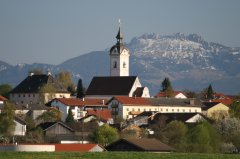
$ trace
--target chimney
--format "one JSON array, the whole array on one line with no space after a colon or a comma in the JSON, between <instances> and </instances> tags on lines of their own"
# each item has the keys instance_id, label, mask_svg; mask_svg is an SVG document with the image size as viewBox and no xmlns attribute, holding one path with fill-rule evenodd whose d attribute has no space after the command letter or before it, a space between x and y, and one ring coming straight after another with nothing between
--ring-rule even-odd
<instances>
[{"instance_id":1,"label":"chimney","mask_svg":"<svg viewBox=\"0 0 240 159\"><path fill-rule=\"evenodd\" d=\"M29 76L33 76L35 74L33 72L29 72Z\"/></svg>"},{"instance_id":2,"label":"chimney","mask_svg":"<svg viewBox=\"0 0 240 159\"><path fill-rule=\"evenodd\" d=\"M194 99L190 99L190 105L194 105L195 103Z\"/></svg>"},{"instance_id":3,"label":"chimney","mask_svg":"<svg viewBox=\"0 0 240 159\"><path fill-rule=\"evenodd\" d=\"M104 106L105 104L105 102L103 98L102 103Z\"/></svg>"},{"instance_id":4,"label":"chimney","mask_svg":"<svg viewBox=\"0 0 240 159\"><path fill-rule=\"evenodd\" d=\"M82 98L82 101L85 101L85 98Z\"/></svg>"},{"instance_id":5,"label":"chimney","mask_svg":"<svg viewBox=\"0 0 240 159\"><path fill-rule=\"evenodd\" d=\"M51 75L51 71L49 69L47 72L47 75Z\"/></svg>"}]
</instances>

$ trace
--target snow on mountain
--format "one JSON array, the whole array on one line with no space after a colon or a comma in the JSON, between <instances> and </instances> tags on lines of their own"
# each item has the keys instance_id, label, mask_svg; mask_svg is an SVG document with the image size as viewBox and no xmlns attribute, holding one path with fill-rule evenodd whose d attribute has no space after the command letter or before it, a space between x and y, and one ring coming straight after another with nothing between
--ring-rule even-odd
<instances>
[{"instance_id":1,"label":"snow on mountain","mask_svg":"<svg viewBox=\"0 0 240 159\"><path fill-rule=\"evenodd\" d=\"M240 48L229 47L219 44L205 41L202 37L196 34L192 34L186 35L181 33L177 33L172 35L166 35L156 34L145 34L139 37L133 38L127 45L131 52L130 61L130 75L135 75L139 76L143 84L149 87L153 96L160 89L162 80L166 77L170 78L175 89L180 90L187 89L200 91L211 83L216 90L224 93L233 94L240 92L240 83L238 82L240 79ZM34 68L42 68L44 71L50 69L54 74L62 70L71 71L76 82L81 77L86 87L94 76L109 76L109 54L108 50L88 53L68 60L57 66L42 64L22 65L7 67L8 68L2 67L0 62L0 70L3 68L0 72L0 76L5 78L0 80L0 82L11 83L16 84L26 77L28 70Z\"/></svg>"}]
</instances>

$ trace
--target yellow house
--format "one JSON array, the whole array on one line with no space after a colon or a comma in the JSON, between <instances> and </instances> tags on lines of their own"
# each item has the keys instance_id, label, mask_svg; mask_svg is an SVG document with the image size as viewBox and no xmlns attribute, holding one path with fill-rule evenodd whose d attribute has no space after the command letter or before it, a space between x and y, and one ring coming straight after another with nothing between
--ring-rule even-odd
<instances>
[{"instance_id":1,"label":"yellow house","mask_svg":"<svg viewBox=\"0 0 240 159\"><path fill-rule=\"evenodd\" d=\"M202 113L208 117L209 118L215 119L217 120L224 117L229 115L228 110L229 112L229 107L219 102L203 102Z\"/></svg>"}]
</instances>

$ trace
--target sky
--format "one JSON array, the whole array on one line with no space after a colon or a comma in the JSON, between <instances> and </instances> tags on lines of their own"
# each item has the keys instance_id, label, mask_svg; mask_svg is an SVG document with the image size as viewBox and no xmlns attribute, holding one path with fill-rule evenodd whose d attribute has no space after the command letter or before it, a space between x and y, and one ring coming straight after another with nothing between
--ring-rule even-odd
<instances>
[{"instance_id":1,"label":"sky","mask_svg":"<svg viewBox=\"0 0 240 159\"><path fill-rule=\"evenodd\" d=\"M0 60L13 65L24 63L30 64L35 63L44 63L57 65L67 60L92 51L101 51L109 48L116 43L115 37L118 30L118 19L121 19L121 26L124 36L124 42L129 43L132 38L140 36L146 33L158 33L164 35L174 34L179 32L187 34L192 33L198 34L209 42L216 42L227 46L236 47L240 47L240 0L84 0L0 0Z\"/></svg>"}]
</instances>

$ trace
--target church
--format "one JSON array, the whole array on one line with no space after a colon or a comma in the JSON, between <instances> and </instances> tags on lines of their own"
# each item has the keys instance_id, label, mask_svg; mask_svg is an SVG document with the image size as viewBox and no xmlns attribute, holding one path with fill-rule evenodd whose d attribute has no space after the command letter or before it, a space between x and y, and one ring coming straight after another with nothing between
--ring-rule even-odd
<instances>
[{"instance_id":1,"label":"church","mask_svg":"<svg viewBox=\"0 0 240 159\"><path fill-rule=\"evenodd\" d=\"M93 78L86 92L86 98L94 98L109 99L113 97L114 96L118 96L139 97L143 97L148 98L150 97L148 88L142 86L138 77L136 76L129 76L129 62L130 52L128 48L124 45L123 40L123 34L122 34L120 25L119 24L119 29L116 37L117 41L115 45L111 47L109 57L110 55L110 76L98 77L93 77Z\"/></svg>"}]
</instances>

